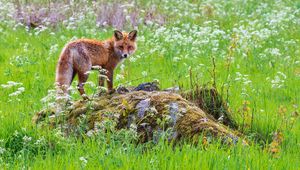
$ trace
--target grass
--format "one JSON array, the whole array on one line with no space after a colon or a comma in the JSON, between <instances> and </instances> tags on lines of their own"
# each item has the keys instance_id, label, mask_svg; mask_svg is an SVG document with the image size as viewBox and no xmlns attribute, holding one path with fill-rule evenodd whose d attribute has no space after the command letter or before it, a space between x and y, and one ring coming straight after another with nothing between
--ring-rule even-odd
<instances>
[{"instance_id":1,"label":"grass","mask_svg":"<svg viewBox=\"0 0 300 170\"><path fill-rule=\"evenodd\" d=\"M0 88L0 167L4 169L18 169L22 168L41 169L81 169L208 169L299 169L300 137L299 102L300 94L300 54L299 3L292 1L281 1L275 4L271 1L266 1L267 7L257 2L249 2L245 5L242 1L216 2L212 3L214 14L210 15L205 13L193 18L194 14L205 11L209 3L194 1L182 3L171 1L164 3L157 7L157 11L169 16L168 22L163 26L151 26L139 25L138 50L131 60L126 60L122 66L117 68L115 75L115 85L122 84L130 84L135 85L158 78L162 88L181 85L186 89L191 88L190 79L191 70L193 81L202 84L211 84L212 78L211 73L213 69L212 56L216 62L216 82L218 90L223 92L224 99L228 96L228 104L235 118L239 124L239 128L249 138L259 142L246 147L239 144L232 146L223 146L217 141L211 143L207 146L202 145L194 146L187 142L175 147L164 142L135 145L131 143L131 136L125 134L123 138L117 138L115 134L103 134L83 141L75 138L65 138L55 131L41 130L31 123L31 119L34 113L42 109L44 105L41 101L53 87L56 65L60 51L67 42L74 37L83 37L101 39L109 38L112 34L112 28L99 28L88 18L78 25L77 29L68 29L61 24L55 28L51 27L37 34L38 30L27 30L22 26L17 27L6 20L0 20L0 77L0 84L5 84L9 81L21 82L23 84L8 88ZM273 135L277 130L283 134L283 141L277 148L279 153L273 153L269 150ZM16 96L9 96L20 87L24 87L25 91ZM96 83L96 74L92 74L88 80ZM87 93L92 94L92 86L86 85ZM81 98L76 92L73 96L74 100ZM121 75L125 78L116 79L117 75ZM175 8L183 12L172 12ZM24 136L32 138L26 142ZM166 5L173 9L165 10ZM184 10L190 13L184 16ZM12 144L8 146L10 139Z\"/></svg>"}]
</instances>

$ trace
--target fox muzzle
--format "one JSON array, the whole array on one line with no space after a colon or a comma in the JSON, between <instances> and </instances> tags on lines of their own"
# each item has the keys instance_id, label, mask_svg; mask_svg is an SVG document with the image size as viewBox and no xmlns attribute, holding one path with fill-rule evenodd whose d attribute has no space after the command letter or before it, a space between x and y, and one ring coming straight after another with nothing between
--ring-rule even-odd
<instances>
[{"instance_id":1,"label":"fox muzzle","mask_svg":"<svg viewBox=\"0 0 300 170\"><path fill-rule=\"evenodd\" d=\"M126 58L130 55L127 54L122 54L122 58Z\"/></svg>"}]
</instances>

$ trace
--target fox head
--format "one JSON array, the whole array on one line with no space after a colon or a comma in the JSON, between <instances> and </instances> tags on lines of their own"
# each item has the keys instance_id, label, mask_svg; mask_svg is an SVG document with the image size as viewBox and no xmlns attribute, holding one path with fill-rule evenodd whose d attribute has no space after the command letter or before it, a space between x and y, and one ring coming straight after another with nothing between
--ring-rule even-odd
<instances>
[{"instance_id":1,"label":"fox head","mask_svg":"<svg viewBox=\"0 0 300 170\"><path fill-rule=\"evenodd\" d=\"M118 30L115 30L114 33L114 50L118 57L119 57L122 59L129 57L129 55L133 54L137 48L136 41L137 36L137 32L138 31L134 30L128 33L122 32Z\"/></svg>"}]
</instances>

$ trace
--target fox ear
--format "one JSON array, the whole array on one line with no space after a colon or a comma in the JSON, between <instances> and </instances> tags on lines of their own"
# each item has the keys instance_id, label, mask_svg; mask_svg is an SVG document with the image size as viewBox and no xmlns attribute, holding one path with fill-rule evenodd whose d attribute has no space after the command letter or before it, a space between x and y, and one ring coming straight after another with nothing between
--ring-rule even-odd
<instances>
[{"instance_id":1,"label":"fox ear","mask_svg":"<svg viewBox=\"0 0 300 170\"><path fill-rule=\"evenodd\" d=\"M114 36L117 41L123 39L123 35L121 31L117 30L114 31Z\"/></svg>"},{"instance_id":2,"label":"fox ear","mask_svg":"<svg viewBox=\"0 0 300 170\"><path fill-rule=\"evenodd\" d=\"M131 31L128 35L128 39L132 41L135 41L137 36L137 30L135 30Z\"/></svg>"}]
</instances>

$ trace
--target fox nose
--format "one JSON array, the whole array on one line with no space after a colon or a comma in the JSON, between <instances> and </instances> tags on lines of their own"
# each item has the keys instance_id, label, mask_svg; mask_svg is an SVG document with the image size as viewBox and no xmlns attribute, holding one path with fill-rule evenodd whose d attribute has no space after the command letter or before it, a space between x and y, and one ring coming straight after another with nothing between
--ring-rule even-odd
<instances>
[{"instance_id":1,"label":"fox nose","mask_svg":"<svg viewBox=\"0 0 300 170\"><path fill-rule=\"evenodd\" d=\"M128 54L123 54L122 56L123 58L127 58L128 56Z\"/></svg>"}]
</instances>

